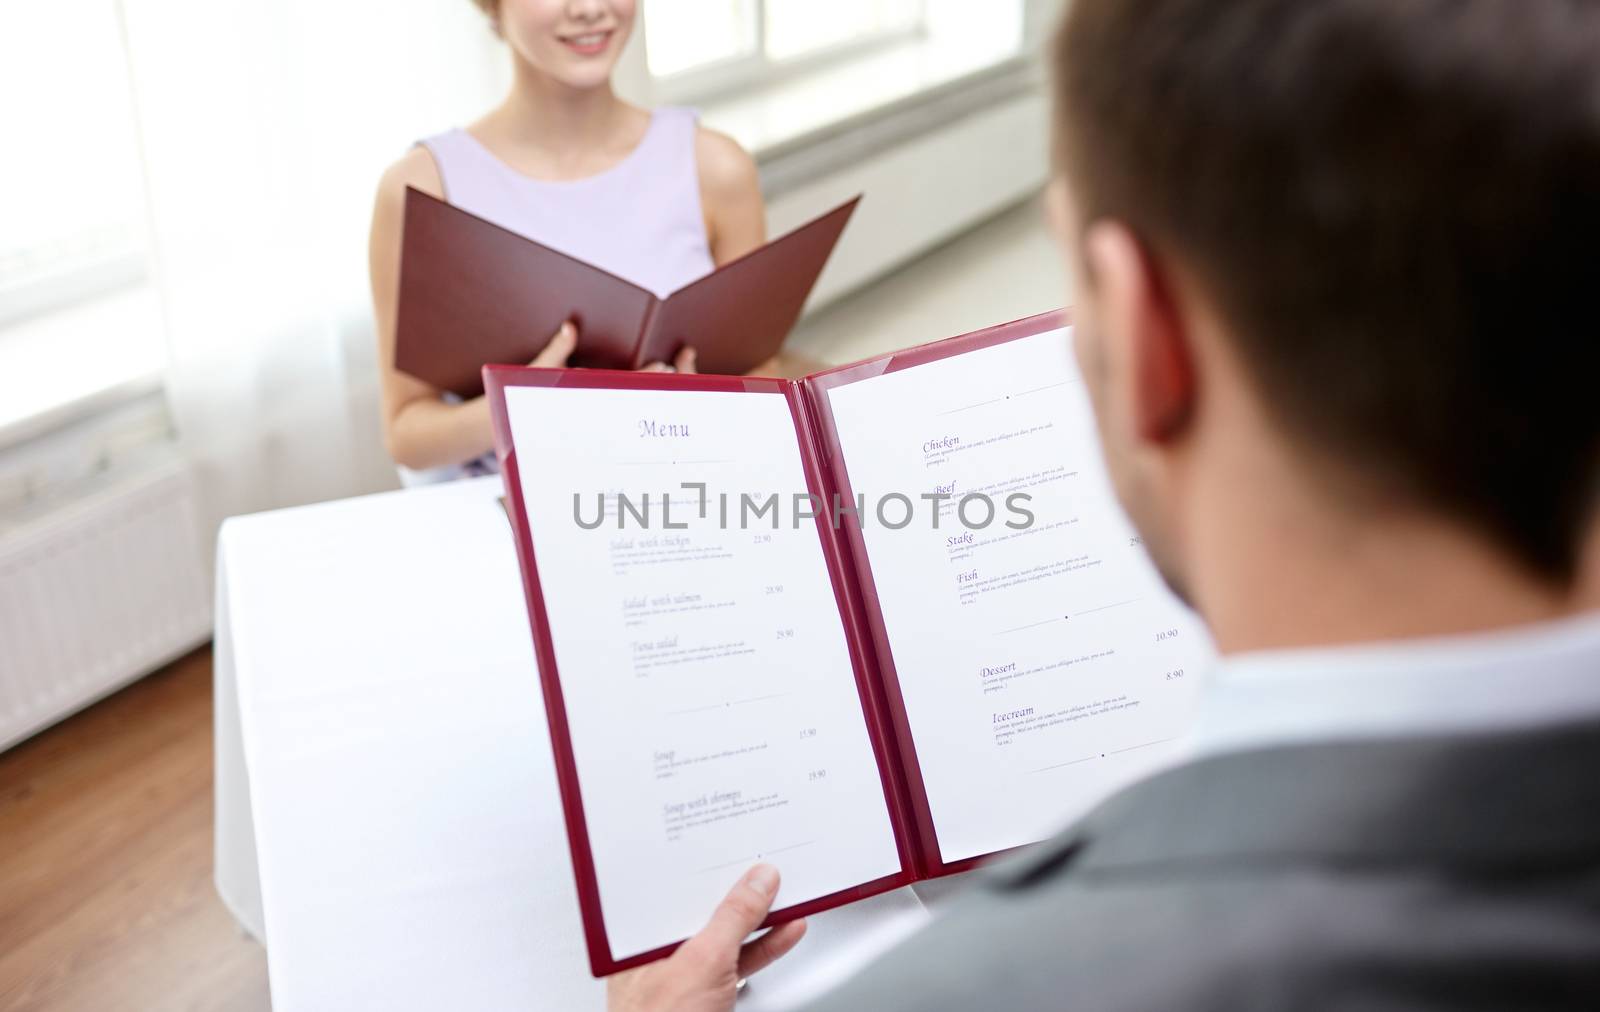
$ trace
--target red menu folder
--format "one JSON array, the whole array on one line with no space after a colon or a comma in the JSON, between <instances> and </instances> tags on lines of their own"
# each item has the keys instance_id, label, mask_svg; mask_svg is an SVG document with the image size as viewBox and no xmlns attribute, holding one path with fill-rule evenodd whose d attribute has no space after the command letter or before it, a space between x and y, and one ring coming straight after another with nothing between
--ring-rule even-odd
<instances>
[{"instance_id":1,"label":"red menu folder","mask_svg":"<svg viewBox=\"0 0 1600 1012\"><path fill-rule=\"evenodd\" d=\"M574 700L578 706L625 706L626 693L635 685L649 685L645 680L630 682L626 677L616 683L621 689L596 688L596 680L612 676L603 666L574 663L593 638L590 634L576 635L562 623L575 624L570 610L565 618L550 607L553 599L583 593L585 582L601 580L594 567L574 569L567 553L574 531L565 528L566 518L551 510L544 499L553 501L558 494L548 484L560 482L559 437L548 423L538 425L519 415L524 403L532 403L526 392L532 390L561 392L562 403L578 405L586 393L600 392L613 399L606 408L625 415L630 394L642 394L649 410L656 413L637 424L653 438L665 426L676 424L657 420L671 416L670 403L654 396L667 391L673 394L720 394L725 399L774 398L788 410L785 426L798 449L805 490L822 502L853 502L858 486L870 475L862 440L877 437L855 421L842 424L838 418L832 394L856 385L912 372L925 366L965 366L968 361L975 370L1008 370L985 378L993 389L1014 391L992 398L986 393L972 395L978 399L946 410L933 410L929 417L960 418L974 436L989 436L969 443L968 458L1005 445L1006 440L1032 440L1021 456L1040 455L1040 467L1029 464L1018 478L1032 488L1061 480L1067 469L1049 466L1052 458L1065 453L1057 433L1050 431L1063 420L1076 420L1076 415L1062 414L1051 399L1072 393L1070 382L1041 382L1041 371L1016 371L1015 364L1023 359L991 362L984 356L1011 343L1066 377L1070 357L1064 330L1069 316L1064 311L1026 319L794 380L487 366L484 371L493 414L498 454L502 464L555 760L591 968L599 977L667 955L711 911L711 898L720 895L724 882L708 883L697 895L700 906L687 912L681 934L660 940L658 945L636 941L621 947L614 943L614 926L608 925L607 900L615 901L621 886L611 885L609 896L596 849L603 846L613 852L618 848L618 840L598 836L592 815L596 797L612 812L626 812L632 801L609 796L616 788L603 780L626 757L621 753L634 744L626 736L598 751L574 732ZM892 855L887 872L866 879L833 884L827 891L786 902L784 894L768 920L767 927L808 915L910 883L966 870L993 853L1041 839L1051 828L1029 815L1029 823L977 853L970 842L958 845L958 854L942 844L934 797L953 797L960 803L960 790L942 795L931 787L922 749L930 746L943 752L947 742L956 740L955 727L941 727L923 695L923 725L919 728L908 705L907 687L936 688L946 676L941 672L928 672L928 658L908 649L906 639L897 637L885 609L889 595L906 593L903 574L875 569L873 553L884 548L869 537L862 518L845 511L837 514L838 524L826 513L807 526L795 520L803 538L805 529L814 526L819 544L827 591L847 646L848 671L814 672L805 677L846 684L859 707L859 722L870 742L871 769L852 771L869 779L881 795L884 818L892 830ZM1051 799L1062 790L1060 776L1105 777L1105 787L1130 779L1154 761L1150 747L1171 739L1149 740L1155 734L1166 734L1185 717L1176 703L1159 695L1180 692L1183 672L1172 652L1182 629L1184 635L1194 635L1172 600L1151 597L1147 606L1121 599L1104 604L1086 599L1081 614L1063 617L1057 639L1044 643L1043 648L1088 653L1088 648L1074 646L1070 618L1089 623L1076 626L1088 638L1114 635L1095 623L1096 614L1132 615L1136 607L1144 609L1129 635L1142 639L1156 625L1157 643L1165 643L1160 656L1129 656L1128 663L1139 668L1150 695L1130 708L1125 697L1060 711L1059 725L1070 727L1073 721L1108 716L1123 721L1091 741L1081 735L1038 744L1045 734L1062 734L1035 720L1028 748L1041 749L1049 761L1030 760L1039 767L1016 774L1024 789L1043 788ZM783 870L787 890L792 875L777 847L765 854L743 854L725 863L724 878L743 870L747 858L770 858ZM1116 551L1136 551L1137 561L1130 554L1128 566L1149 568L1141 550L1126 549L1136 541L1117 525L1102 539ZM835 804L826 815L807 824L815 828L814 836L837 829L848 821L848 814ZM837 728L805 726L800 729L801 744L787 744L798 753L816 738L832 734ZM760 625L759 609L728 619L729 635L740 635L742 627ZM684 705L706 702L704 698L690 697L700 684L698 676L673 683L673 693L682 690ZM631 430L617 445L624 448L615 472L619 474L641 461L631 459ZM725 712L716 708L727 704L729 717L706 728L741 728L733 705L710 701L716 715ZM658 858L660 881L676 881L702 872L693 866L689 872L673 872ZM640 797L642 840L654 834L652 819L643 811L654 802ZM1029 599L1048 609L1061 610L1063 603L1048 600L1048 591L1029 592ZM653 863L648 856L630 860L627 841L623 843L624 860L612 859L612 867ZM993 751L1006 760L1021 753L1014 737ZM1061 579L1089 579L1074 573L1086 573L1094 570L1077 558L1078 569L1061 569ZM966 832L960 812L946 804L948 824L953 830ZM1026 676L1000 669L994 683L1003 687L1017 683L1000 681L1003 678L1043 678L1038 672ZM1115 651L1097 651L1097 661L1070 660L1081 669L1095 662L1105 666ZM923 448L924 459L935 460L935 480L944 477L937 444L932 456ZM1164 705L1162 720L1125 716L1138 713L1138 705L1154 713ZM672 464L716 466L717 460L673 460ZM1072 526L1049 524L1042 530L1050 538ZM1004 793L1010 785L999 782L986 785L988 794ZM737 584L741 570L730 570L721 578L725 583ZM782 701L785 708L803 710L805 704L794 697ZM765 550L764 533L754 533L755 551ZM1151 675L1152 665L1165 667L1166 681ZM750 573L768 581L778 579L765 569ZM1204 645L1186 640L1182 648L1192 653ZM600 456L604 451L586 448L572 453ZM1068 466L1088 468L1091 462L1079 458ZM979 753L987 746L983 731L977 735ZM1124 593L1120 588L1099 591L1119 598ZM556 559L557 570L547 569L541 560ZM644 578L629 570L626 585ZM1009 714L1020 714L1023 708L1012 706L1001 708ZM1004 538L986 550L1001 553ZM660 751L657 751L657 784L661 783ZM634 426L632 416L619 419L619 425ZM580 496L574 495L574 519L577 519ZM707 840L707 853L715 852L714 838ZM961 435L944 435L945 442L961 440ZM530 493L541 500L538 508L530 504ZM957 762L969 762L967 754L955 755ZM988 712L978 713L982 723L989 723ZM1108 566L1116 560L1109 554L1102 560ZM604 723L578 720L592 728ZM1116 676L1115 669L1105 668L1103 675ZM1035 714L1005 719L1031 720ZM967 564L955 555L958 570ZM1087 523L1089 514L1071 521ZM911 387L912 397L926 392ZM1012 408L1027 399L1028 408ZM786 630L777 631L781 646ZM1007 411L1022 423L1007 420ZM1009 732L994 732L996 741ZM595 599L608 600L603 590ZM1140 574L1153 582L1153 573ZM1083 437L1092 444L1092 432ZM627 539L615 539L613 548ZM740 542L743 531L732 536ZM655 853L670 853L668 846Z\"/></svg>"},{"instance_id":2,"label":"red menu folder","mask_svg":"<svg viewBox=\"0 0 1600 1012\"><path fill-rule=\"evenodd\" d=\"M738 375L752 370L778 353L858 202L859 196L663 298L598 267L527 238L410 187L405 206L395 368L467 398L481 392L481 367L486 363L526 364L567 319L576 322L579 338L572 366L636 370L652 362L669 362L685 344L695 347L699 372Z\"/></svg>"}]
</instances>

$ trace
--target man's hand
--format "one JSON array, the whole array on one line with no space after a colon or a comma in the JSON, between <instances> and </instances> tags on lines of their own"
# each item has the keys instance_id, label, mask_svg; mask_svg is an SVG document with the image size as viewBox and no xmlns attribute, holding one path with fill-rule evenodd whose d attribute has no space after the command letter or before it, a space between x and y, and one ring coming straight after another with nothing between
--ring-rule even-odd
<instances>
[{"instance_id":1,"label":"man's hand","mask_svg":"<svg viewBox=\"0 0 1600 1012\"><path fill-rule=\"evenodd\" d=\"M717 908L706 927L664 960L610 977L607 986L609 1012L726 1012L733 1008L737 982L767 966L793 949L806 932L804 920L789 922L746 944L743 940L764 921L779 887L779 873L772 865L760 864L748 871Z\"/></svg>"},{"instance_id":2,"label":"man's hand","mask_svg":"<svg viewBox=\"0 0 1600 1012\"><path fill-rule=\"evenodd\" d=\"M547 344L529 364L530 366L558 368L565 367L576 346L577 338L576 326L569 320L563 323Z\"/></svg>"}]
</instances>

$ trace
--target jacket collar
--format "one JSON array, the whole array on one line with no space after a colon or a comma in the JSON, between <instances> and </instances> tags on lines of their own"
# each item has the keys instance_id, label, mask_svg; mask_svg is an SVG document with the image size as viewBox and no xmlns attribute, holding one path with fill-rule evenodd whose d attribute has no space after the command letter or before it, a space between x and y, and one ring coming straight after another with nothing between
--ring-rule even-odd
<instances>
[{"instance_id":1,"label":"jacket collar","mask_svg":"<svg viewBox=\"0 0 1600 1012\"><path fill-rule=\"evenodd\" d=\"M1071 866L1078 873L1135 872L1160 866L1285 863L1444 866L1469 871L1502 872L1600 862L1600 721L1539 730L1489 735L1427 736L1296 745L1220 755L1170 770L1122 791L1067 832L990 873L999 887L1023 887Z\"/></svg>"}]
</instances>

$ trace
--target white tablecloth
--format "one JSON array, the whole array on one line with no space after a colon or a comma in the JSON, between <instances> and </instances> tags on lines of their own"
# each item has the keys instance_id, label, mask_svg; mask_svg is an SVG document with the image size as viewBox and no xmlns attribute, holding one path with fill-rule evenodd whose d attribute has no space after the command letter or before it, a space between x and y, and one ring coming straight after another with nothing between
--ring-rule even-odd
<instances>
[{"instance_id":1,"label":"white tablecloth","mask_svg":"<svg viewBox=\"0 0 1600 1012\"><path fill-rule=\"evenodd\" d=\"M231 519L219 538L215 662L217 888L242 925L267 945L273 1004L277 1012L311 1009L599 1009L604 988L588 975L551 755L509 525L499 504L500 478L488 478ZM754 981L740 1008L780 1008L817 992L875 950L929 917L916 892L903 890L812 919L812 930L796 953ZM949 893L922 889L923 900Z\"/></svg>"}]
</instances>

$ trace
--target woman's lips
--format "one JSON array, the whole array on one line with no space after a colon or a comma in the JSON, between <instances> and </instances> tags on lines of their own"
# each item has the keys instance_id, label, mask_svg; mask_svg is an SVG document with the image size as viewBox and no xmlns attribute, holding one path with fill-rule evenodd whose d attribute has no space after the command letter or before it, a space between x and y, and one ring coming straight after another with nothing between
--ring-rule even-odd
<instances>
[{"instance_id":1,"label":"woman's lips","mask_svg":"<svg viewBox=\"0 0 1600 1012\"><path fill-rule=\"evenodd\" d=\"M593 56L602 53L608 48L613 32L608 30L574 35L560 36L562 43L575 53L584 56Z\"/></svg>"}]
</instances>

